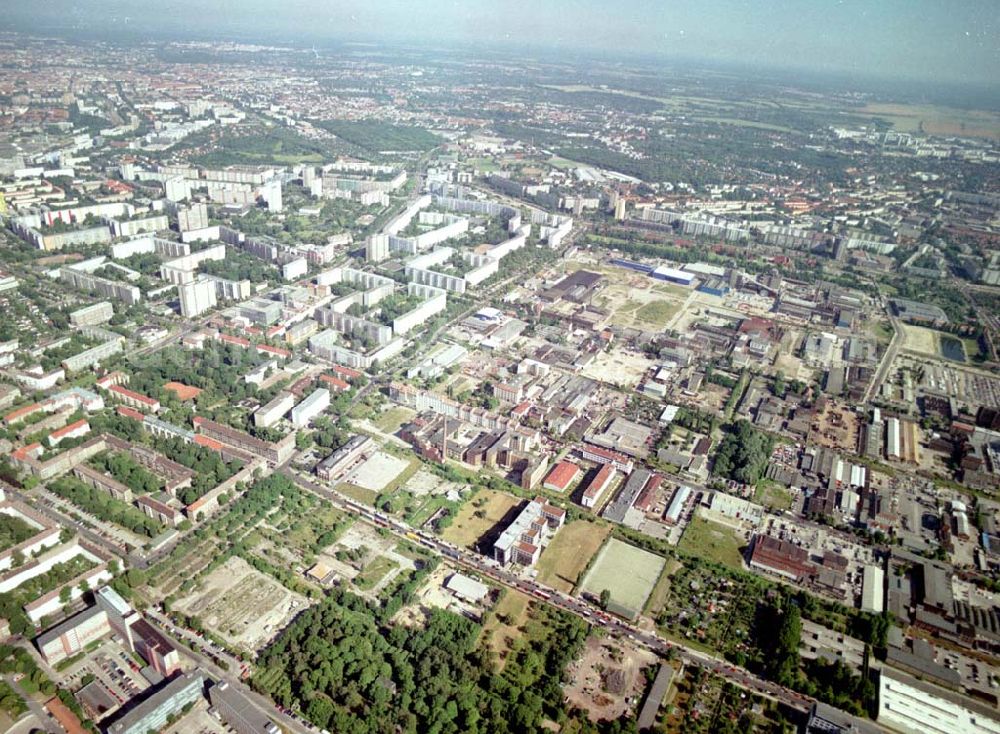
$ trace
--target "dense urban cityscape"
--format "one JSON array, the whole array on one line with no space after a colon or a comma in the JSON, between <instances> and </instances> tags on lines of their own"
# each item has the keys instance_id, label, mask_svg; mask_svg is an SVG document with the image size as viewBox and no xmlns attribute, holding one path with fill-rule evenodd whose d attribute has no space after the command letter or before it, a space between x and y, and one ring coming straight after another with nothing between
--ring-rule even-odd
<instances>
[{"instance_id":1,"label":"dense urban cityscape","mask_svg":"<svg viewBox=\"0 0 1000 734\"><path fill-rule=\"evenodd\" d=\"M363 46L173 40L124 42L0 33L0 731L176 733L561 732L568 734L763 732L1000 733L1000 114L995 107L903 100L883 91L676 65Z\"/></svg>"}]
</instances>

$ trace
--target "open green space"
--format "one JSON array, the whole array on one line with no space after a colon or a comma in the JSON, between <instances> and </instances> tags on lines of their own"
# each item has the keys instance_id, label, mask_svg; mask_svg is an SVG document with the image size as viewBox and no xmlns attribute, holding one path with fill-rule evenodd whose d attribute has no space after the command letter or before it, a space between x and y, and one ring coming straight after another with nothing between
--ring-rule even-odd
<instances>
[{"instance_id":1,"label":"open green space","mask_svg":"<svg viewBox=\"0 0 1000 734\"><path fill-rule=\"evenodd\" d=\"M399 406L395 406L384 411L375 419L374 424L379 430L388 433L395 433L400 427L404 423L411 419L415 414L413 410Z\"/></svg>"},{"instance_id":2,"label":"open green space","mask_svg":"<svg viewBox=\"0 0 1000 734\"><path fill-rule=\"evenodd\" d=\"M336 491L341 493L359 502L374 506L378 493L372 490L353 484L346 482L342 482L335 486Z\"/></svg>"},{"instance_id":3,"label":"open green space","mask_svg":"<svg viewBox=\"0 0 1000 734\"><path fill-rule=\"evenodd\" d=\"M726 526L695 515L685 529L678 546L679 550L737 569L743 569L743 563L740 551L740 540L732 529Z\"/></svg>"},{"instance_id":4,"label":"open green space","mask_svg":"<svg viewBox=\"0 0 1000 734\"><path fill-rule=\"evenodd\" d=\"M538 577L541 582L565 592L571 592L579 580L579 576L594 555L601 547L610 531L610 526L593 523L586 520L578 520L567 524L559 530L543 552L537 564Z\"/></svg>"},{"instance_id":5,"label":"open green space","mask_svg":"<svg viewBox=\"0 0 1000 734\"><path fill-rule=\"evenodd\" d=\"M0 513L0 551L3 551L14 546L18 545L38 533L39 529L27 522L22 518L16 515L4 513Z\"/></svg>"},{"instance_id":6,"label":"open green space","mask_svg":"<svg viewBox=\"0 0 1000 734\"><path fill-rule=\"evenodd\" d=\"M769 480L761 480L757 485L754 495L753 501L764 506L780 511L788 510L792 507L793 498L791 492L787 489Z\"/></svg>"},{"instance_id":7,"label":"open green space","mask_svg":"<svg viewBox=\"0 0 1000 734\"><path fill-rule=\"evenodd\" d=\"M637 311L635 315L636 319L643 322L656 325L661 327L666 325L669 320L679 309L679 304L674 303L662 300L656 300L642 305Z\"/></svg>"},{"instance_id":8,"label":"open green space","mask_svg":"<svg viewBox=\"0 0 1000 734\"><path fill-rule=\"evenodd\" d=\"M489 489L480 489L471 501L465 503L454 520L444 532L442 538L462 547L474 547L482 536L499 523L505 519L510 511L522 502L519 498L509 494Z\"/></svg>"},{"instance_id":9,"label":"open green space","mask_svg":"<svg viewBox=\"0 0 1000 734\"><path fill-rule=\"evenodd\" d=\"M398 566L397 562L385 556L379 556L367 564L365 567L353 580L354 585L363 590L369 590L375 586L391 571Z\"/></svg>"},{"instance_id":10,"label":"open green space","mask_svg":"<svg viewBox=\"0 0 1000 734\"><path fill-rule=\"evenodd\" d=\"M399 125L384 122L370 121L327 120L319 123L319 126L348 142L374 152L424 151L432 149L444 142L441 138L420 127Z\"/></svg>"}]
</instances>

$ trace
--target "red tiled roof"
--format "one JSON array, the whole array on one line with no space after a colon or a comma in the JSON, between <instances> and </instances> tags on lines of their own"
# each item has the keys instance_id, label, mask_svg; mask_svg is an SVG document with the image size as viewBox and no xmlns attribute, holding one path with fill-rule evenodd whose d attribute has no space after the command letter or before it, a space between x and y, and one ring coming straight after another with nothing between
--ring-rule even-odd
<instances>
[{"instance_id":1,"label":"red tiled roof","mask_svg":"<svg viewBox=\"0 0 1000 734\"><path fill-rule=\"evenodd\" d=\"M4 417L4 421L8 423L15 421L39 411L43 410L43 406L39 403L35 403L12 411L5 416Z\"/></svg>"},{"instance_id":2,"label":"red tiled roof","mask_svg":"<svg viewBox=\"0 0 1000 734\"><path fill-rule=\"evenodd\" d=\"M12 454L12 458L19 460L24 460L31 454L40 449L41 449L41 445L36 442L16 449Z\"/></svg>"},{"instance_id":3,"label":"red tiled roof","mask_svg":"<svg viewBox=\"0 0 1000 734\"><path fill-rule=\"evenodd\" d=\"M565 490L579 472L579 467L571 462L561 461L550 471L543 484L553 486L561 490Z\"/></svg>"},{"instance_id":4,"label":"red tiled roof","mask_svg":"<svg viewBox=\"0 0 1000 734\"><path fill-rule=\"evenodd\" d=\"M50 434L50 438L54 438L59 439L85 426L89 432L89 422L85 419L81 419L75 422L55 431Z\"/></svg>"},{"instance_id":5,"label":"red tiled roof","mask_svg":"<svg viewBox=\"0 0 1000 734\"><path fill-rule=\"evenodd\" d=\"M355 379L362 376L362 372L336 364L334 364L331 369L338 374L349 379Z\"/></svg>"},{"instance_id":6,"label":"red tiled roof","mask_svg":"<svg viewBox=\"0 0 1000 734\"><path fill-rule=\"evenodd\" d=\"M224 446L221 442L208 437L202 434L195 434L193 440L195 444L217 451L223 450ZM197 417L194 421L198 421Z\"/></svg>"},{"instance_id":7,"label":"red tiled roof","mask_svg":"<svg viewBox=\"0 0 1000 734\"><path fill-rule=\"evenodd\" d=\"M597 473L592 480L584 492L584 496L590 497L594 497L601 492L614 472L613 464L609 463L601 466Z\"/></svg>"},{"instance_id":8,"label":"red tiled roof","mask_svg":"<svg viewBox=\"0 0 1000 734\"><path fill-rule=\"evenodd\" d=\"M52 697L44 706L68 734L87 734L80 721L76 715L57 697Z\"/></svg>"},{"instance_id":9,"label":"red tiled roof","mask_svg":"<svg viewBox=\"0 0 1000 734\"><path fill-rule=\"evenodd\" d=\"M141 422L146 417L142 413L128 406L119 406L115 409L119 415L133 419Z\"/></svg>"},{"instance_id":10,"label":"red tiled roof","mask_svg":"<svg viewBox=\"0 0 1000 734\"><path fill-rule=\"evenodd\" d=\"M258 344L255 349L259 352L263 352L287 358L291 356L292 352L289 350L264 344Z\"/></svg>"},{"instance_id":11,"label":"red tiled roof","mask_svg":"<svg viewBox=\"0 0 1000 734\"><path fill-rule=\"evenodd\" d=\"M109 392L130 398L151 407L155 406L159 404L157 400L120 386L116 385L109 388Z\"/></svg>"},{"instance_id":12,"label":"red tiled roof","mask_svg":"<svg viewBox=\"0 0 1000 734\"><path fill-rule=\"evenodd\" d=\"M246 348L250 346L251 342L246 338L223 334L219 334L218 339L223 342L239 346Z\"/></svg>"},{"instance_id":13,"label":"red tiled roof","mask_svg":"<svg viewBox=\"0 0 1000 734\"><path fill-rule=\"evenodd\" d=\"M320 375L319 379L337 389L343 391L350 389L350 384L335 376L323 374L324 375Z\"/></svg>"}]
</instances>

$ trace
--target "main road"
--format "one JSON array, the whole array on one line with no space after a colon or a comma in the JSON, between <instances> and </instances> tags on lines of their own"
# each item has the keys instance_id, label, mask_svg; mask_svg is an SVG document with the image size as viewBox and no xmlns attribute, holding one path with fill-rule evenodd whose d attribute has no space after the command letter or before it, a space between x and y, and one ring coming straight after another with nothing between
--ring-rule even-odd
<instances>
[{"instance_id":1,"label":"main road","mask_svg":"<svg viewBox=\"0 0 1000 734\"><path fill-rule=\"evenodd\" d=\"M887 313L894 332L892 339L884 354L876 372L866 390L861 405L866 404L876 396L881 386L887 377L889 370L899 351L905 338L901 321L887 308Z\"/></svg>"},{"instance_id":2,"label":"main road","mask_svg":"<svg viewBox=\"0 0 1000 734\"><path fill-rule=\"evenodd\" d=\"M249 700L253 707L260 709L260 713L275 720L288 731L298 734L316 734L319 730L312 725L279 709L270 699L254 691L242 681L238 675L232 675L231 670L240 671L242 663L238 659L188 630L175 626L171 620L160 612L150 608L143 613L154 620L158 625L162 634L176 644L177 649L218 680L223 680ZM224 669L218 665L219 661L223 661L229 670Z\"/></svg>"},{"instance_id":3,"label":"main road","mask_svg":"<svg viewBox=\"0 0 1000 734\"><path fill-rule=\"evenodd\" d=\"M698 665L745 689L803 712L808 712L812 708L813 700L792 690L761 678L744 669L678 643L669 642L655 634L613 617L585 600L565 594L531 579L525 579L507 571L491 560L467 550L450 544L427 532L413 528L375 510L362 505L331 489L306 478L286 465L278 468L279 472L303 488L325 499L339 509L359 516L399 536L417 540L421 546L457 564L473 570L495 582L533 596L537 600L551 605L573 614L617 637L624 637L662 656L675 655L686 664Z\"/></svg>"}]
</instances>

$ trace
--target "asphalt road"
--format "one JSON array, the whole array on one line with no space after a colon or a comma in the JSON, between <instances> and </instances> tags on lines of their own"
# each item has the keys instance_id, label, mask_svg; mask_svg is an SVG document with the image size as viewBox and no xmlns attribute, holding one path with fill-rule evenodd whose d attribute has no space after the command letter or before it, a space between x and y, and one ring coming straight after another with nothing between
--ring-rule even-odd
<instances>
[{"instance_id":1,"label":"asphalt road","mask_svg":"<svg viewBox=\"0 0 1000 734\"><path fill-rule=\"evenodd\" d=\"M173 641L178 650L218 680L224 680L246 697L255 707L289 731L299 734L316 734L319 730L310 724L282 712L272 701L249 688L233 671L240 671L241 661L188 630L178 627L166 616L149 608L144 614L155 622L164 636ZM223 660L229 667L228 671L224 670L217 664L216 660ZM188 646L179 640L186 640L197 649L193 650Z\"/></svg>"},{"instance_id":2,"label":"asphalt road","mask_svg":"<svg viewBox=\"0 0 1000 734\"><path fill-rule=\"evenodd\" d=\"M887 377L890 368L903 343L904 335L901 322L887 310L894 332L893 337L883 356L875 375L866 390L861 404L865 404L878 394L879 389Z\"/></svg>"},{"instance_id":3,"label":"asphalt road","mask_svg":"<svg viewBox=\"0 0 1000 734\"><path fill-rule=\"evenodd\" d=\"M326 499L338 508L362 517L400 536L418 540L420 545L461 565L472 569L496 582L530 595L536 599L576 615L616 637L625 637L662 656L673 654L686 664L696 664L746 689L806 713L812 707L813 699L756 676L748 671L694 649L667 641L654 634L611 616L585 600L565 594L534 580L521 578L501 568L492 560L445 542L430 533L415 530L404 524L358 503L291 470L285 466L277 470L304 488Z\"/></svg>"}]
</instances>

